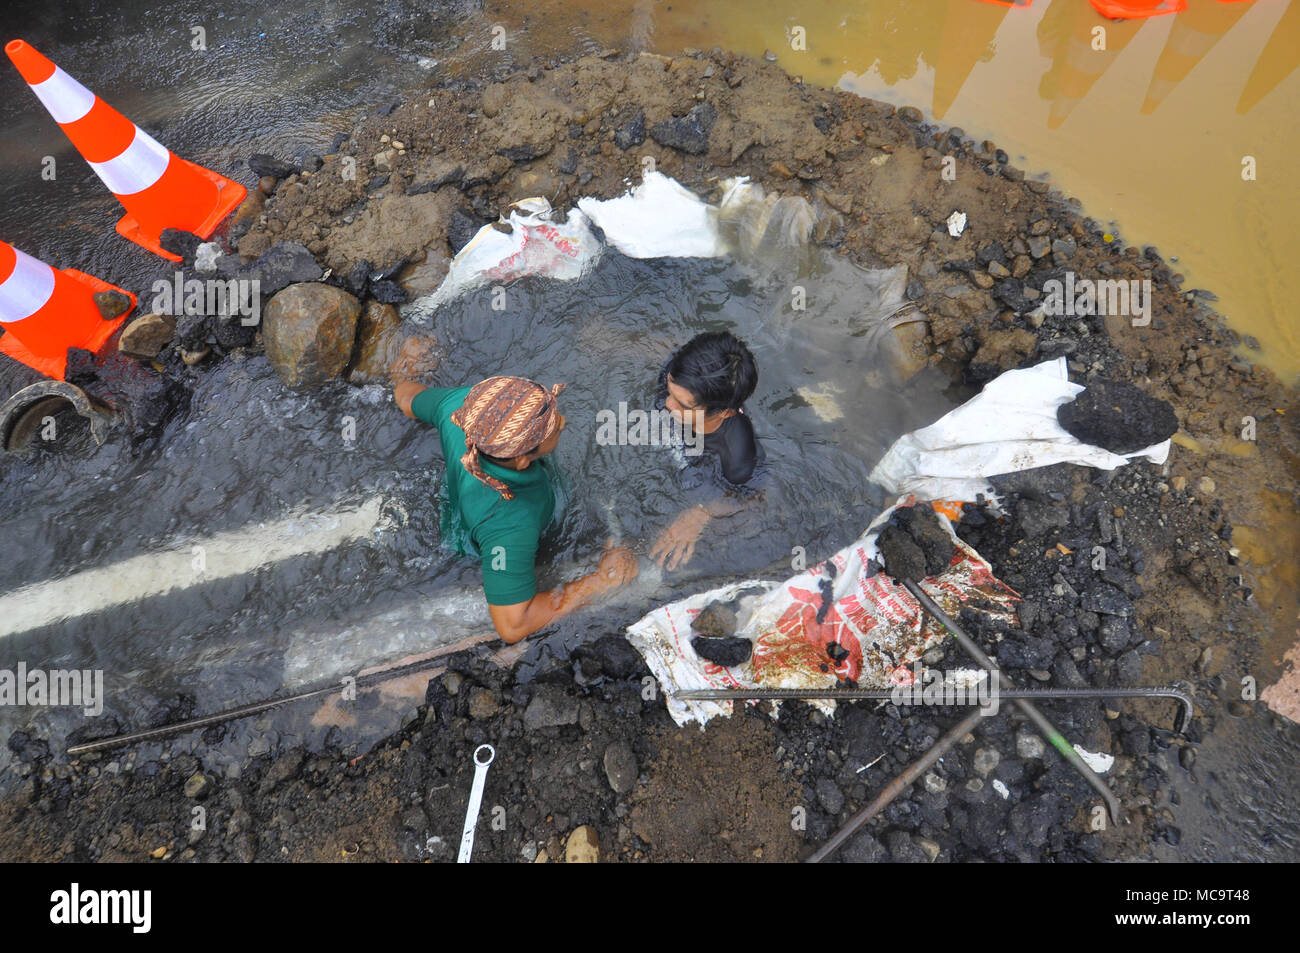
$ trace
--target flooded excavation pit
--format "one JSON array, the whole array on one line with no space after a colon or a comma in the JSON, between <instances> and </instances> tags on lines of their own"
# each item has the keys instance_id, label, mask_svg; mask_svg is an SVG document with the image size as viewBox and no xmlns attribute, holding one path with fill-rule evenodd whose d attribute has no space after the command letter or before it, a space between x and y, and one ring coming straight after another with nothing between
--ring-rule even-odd
<instances>
[{"instance_id":1,"label":"flooded excavation pit","mask_svg":"<svg viewBox=\"0 0 1300 953\"><path fill-rule=\"evenodd\" d=\"M638 553L642 571L632 584L552 627L547 637L521 644L523 675L562 661L597 634L614 633L651 607L685 593L757 573L785 574L796 548L815 560L852 539L880 506L866 495L871 467L894 439L949 409L934 371L900 382L890 349L862 318L881 293L875 274L810 245L797 272L778 273L723 257L631 259L609 248L575 281L533 277L471 291L403 328L437 338L421 379L434 386L460 386L499 374L569 385L559 400L568 426L552 459L559 474L557 516L538 554L538 584L545 589L591 571L611 534ZM109 672L106 709L118 732L157 726L179 696L187 718L310 689L492 633L476 561L442 547L436 513L444 466L435 429L401 416L386 385L351 386L336 382L301 392L286 390L261 355L220 362L196 378L189 407L168 425L155 450L134 457L114 438L102 450L54 465L36 458L16 464L8 478L40 487L40 504L68 516L44 531L51 562L10 571L9 588L24 607L5 624L7 648L21 648L30 666L81 653L89 636L97 663ZM656 379L671 353L699 332L729 330L750 346L760 375L746 408L766 457L758 492L706 529L689 564L665 571L648 557L654 539L678 514L712 492L706 463L629 430L600 432L605 417L655 410ZM355 706L287 706L204 734L213 762L241 762L249 745L303 743L318 747L332 728L351 744L389 733L423 696L424 681L359 691ZM57 710L46 715L56 736L80 724ZM790 283L799 285L808 307L791 310ZM10 730L31 715L4 711ZM114 596L94 599L102 575ZM21 533L31 516L10 523L6 533ZM50 384L48 401L72 387Z\"/></svg>"}]
</instances>

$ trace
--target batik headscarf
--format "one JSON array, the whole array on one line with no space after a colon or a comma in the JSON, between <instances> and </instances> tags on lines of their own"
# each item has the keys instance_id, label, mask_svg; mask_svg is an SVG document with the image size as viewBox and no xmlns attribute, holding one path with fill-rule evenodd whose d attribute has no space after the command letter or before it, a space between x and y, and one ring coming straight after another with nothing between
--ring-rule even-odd
<instances>
[{"instance_id":1,"label":"batik headscarf","mask_svg":"<svg viewBox=\"0 0 1300 953\"><path fill-rule=\"evenodd\" d=\"M523 378L499 376L487 379L473 386L459 409L452 413L450 420L464 431L468 452L460 458L461 465L476 478L499 493L507 500L513 499L513 493L507 485L483 472L479 453L503 459L510 459L533 450L550 437L559 423L556 397L567 385L561 382L548 390L536 382Z\"/></svg>"}]
</instances>

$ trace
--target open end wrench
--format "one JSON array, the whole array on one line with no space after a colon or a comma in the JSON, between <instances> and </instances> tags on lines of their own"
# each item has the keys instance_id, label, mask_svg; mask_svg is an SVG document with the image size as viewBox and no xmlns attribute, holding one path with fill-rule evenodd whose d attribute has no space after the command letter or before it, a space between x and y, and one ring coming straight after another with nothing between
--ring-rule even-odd
<instances>
[{"instance_id":1,"label":"open end wrench","mask_svg":"<svg viewBox=\"0 0 1300 953\"><path fill-rule=\"evenodd\" d=\"M483 744L476 749L473 755L475 769L457 863L470 863L487 770L495 758L495 749L490 744Z\"/></svg>"}]
</instances>

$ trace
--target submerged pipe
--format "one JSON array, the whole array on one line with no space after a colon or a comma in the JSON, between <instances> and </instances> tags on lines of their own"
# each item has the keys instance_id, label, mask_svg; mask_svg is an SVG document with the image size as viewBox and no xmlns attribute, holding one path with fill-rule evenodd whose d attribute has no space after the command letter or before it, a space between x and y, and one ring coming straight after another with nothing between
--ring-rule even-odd
<instances>
[{"instance_id":1,"label":"submerged pipe","mask_svg":"<svg viewBox=\"0 0 1300 953\"><path fill-rule=\"evenodd\" d=\"M70 405L75 412L89 421L92 435L98 445L102 445L112 420L111 412L79 388L64 381L50 379L37 382L16 392L0 405L0 447L7 451L21 452L29 446L46 418Z\"/></svg>"}]
</instances>

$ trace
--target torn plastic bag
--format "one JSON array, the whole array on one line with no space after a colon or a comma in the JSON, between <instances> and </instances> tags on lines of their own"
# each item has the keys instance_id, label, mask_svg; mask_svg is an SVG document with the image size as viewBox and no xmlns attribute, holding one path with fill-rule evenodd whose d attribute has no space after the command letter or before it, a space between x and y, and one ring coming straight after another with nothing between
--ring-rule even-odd
<instances>
[{"instance_id":1,"label":"torn plastic bag","mask_svg":"<svg viewBox=\"0 0 1300 953\"><path fill-rule=\"evenodd\" d=\"M1158 464L1168 459L1170 440L1123 455L1083 443L1059 426L1056 409L1084 390L1084 386L1070 382L1064 356L1029 368L1005 372L987 384L980 393L933 424L899 438L872 471L870 479L892 493L914 494L921 499L975 500L980 493L990 499L996 498L987 477L1066 462L1111 470L1139 457Z\"/></svg>"},{"instance_id":2,"label":"torn plastic bag","mask_svg":"<svg viewBox=\"0 0 1300 953\"><path fill-rule=\"evenodd\" d=\"M641 183L624 195L604 201L588 197L578 199L578 208L605 233L606 241L627 257L641 259L664 257L716 257L726 253L718 231L716 210L670 177L652 171L645 174Z\"/></svg>"},{"instance_id":3,"label":"torn plastic bag","mask_svg":"<svg viewBox=\"0 0 1300 953\"><path fill-rule=\"evenodd\" d=\"M510 228L503 229L494 224L483 226L454 258L443 281L434 293L417 300L406 311L407 315L421 322L439 306L485 284L505 284L528 275L538 275L563 280L578 279L599 257L602 247L591 230L586 216L579 210L571 210L565 222L556 222L554 210L545 198L533 197L514 203L508 215L500 220Z\"/></svg>"}]
</instances>

